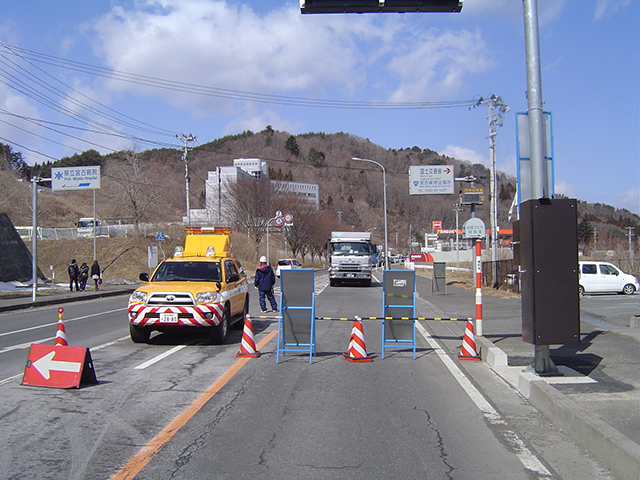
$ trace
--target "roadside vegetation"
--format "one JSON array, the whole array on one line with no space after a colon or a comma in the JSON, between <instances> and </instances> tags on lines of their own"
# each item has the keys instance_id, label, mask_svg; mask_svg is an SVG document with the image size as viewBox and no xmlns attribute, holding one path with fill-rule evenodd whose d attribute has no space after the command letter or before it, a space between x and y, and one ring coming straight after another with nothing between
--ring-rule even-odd
<instances>
[{"instance_id":1,"label":"roadside vegetation","mask_svg":"<svg viewBox=\"0 0 640 480\"><path fill-rule=\"evenodd\" d=\"M323 247L332 230L367 230L372 232L374 244L383 245L384 225L382 175L375 166L352 161L352 157L373 159L385 165L387 176L387 200L389 245L395 252L406 254L411 241L424 244L424 234L432 232L432 221L440 221L445 229L456 228L454 205L459 199L454 195L409 196L406 174L410 165L454 165L456 177L474 176L485 191L489 191L489 170L484 166L444 156L427 148L412 146L396 149L385 149L363 138L340 132L331 134L316 132L294 135L267 127L261 132L244 131L195 146L189 153L191 208L204 208L206 172L230 165L235 158L260 158L269 164L269 179L319 184L320 203L318 212L262 183L238 184L226 201L234 210L232 248L249 273L266 250L266 222L278 209L292 213L295 219L292 227L282 231L270 225L271 262L281 257L296 257L306 266L322 266L325 252ZM174 246L183 242L182 218L185 214L184 163L181 148L138 151L134 148L104 155L92 150L41 165L29 165L22 153L7 145L0 144L0 212L6 212L15 226L31 224L31 177L49 178L52 167L100 165L102 182L96 193L96 216L105 222L126 222L138 226L144 223L162 225L169 239L161 245L166 255L172 255ZM608 260L629 257L629 251L638 252L639 215L605 205L578 201L580 248L585 258ZM135 280L140 272L147 269L147 245L158 243L138 230L131 238L97 238L98 258L108 277ZM39 227L73 228L79 217L93 217L92 191L51 192L45 183L39 195ZM39 241L39 267L46 273L52 265L57 279L66 274L66 266L72 257L81 262L93 259L93 239ZM516 179L503 173L498 173L498 222L501 228L510 228L509 211L515 192ZM484 203L475 212L489 224L489 195ZM460 226L469 216L469 208L459 216ZM629 245L629 227L635 232ZM640 269L640 261L636 255L634 266Z\"/></svg>"}]
</instances>

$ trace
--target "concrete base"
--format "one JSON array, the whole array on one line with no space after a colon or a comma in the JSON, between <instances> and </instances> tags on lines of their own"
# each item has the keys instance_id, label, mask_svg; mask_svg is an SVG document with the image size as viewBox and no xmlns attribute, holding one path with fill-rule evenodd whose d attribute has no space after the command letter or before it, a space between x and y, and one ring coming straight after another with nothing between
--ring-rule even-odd
<instances>
[{"instance_id":1,"label":"concrete base","mask_svg":"<svg viewBox=\"0 0 640 480\"><path fill-rule=\"evenodd\" d=\"M576 403L554 388L552 384L581 383L597 383L596 381L565 366L557 366L562 376L548 377L541 377L532 372L526 371L528 367L517 366L509 367L507 355L482 336L475 341L480 344L481 356L492 369L513 386L539 410L571 435L574 440L590 451L613 471L615 475L624 480L638 480L640 476L640 455L637 444L601 420L587 413Z\"/></svg>"}]
</instances>

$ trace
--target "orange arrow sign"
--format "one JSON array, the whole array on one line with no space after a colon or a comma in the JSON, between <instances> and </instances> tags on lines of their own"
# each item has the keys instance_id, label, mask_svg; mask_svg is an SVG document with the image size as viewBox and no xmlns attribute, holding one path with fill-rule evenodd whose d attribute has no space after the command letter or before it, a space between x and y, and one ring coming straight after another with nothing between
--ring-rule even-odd
<instances>
[{"instance_id":1,"label":"orange arrow sign","mask_svg":"<svg viewBox=\"0 0 640 480\"><path fill-rule=\"evenodd\" d=\"M26 385L62 388L78 388L81 383L97 383L90 352L88 348L53 345L32 344L26 365L22 384Z\"/></svg>"}]
</instances>

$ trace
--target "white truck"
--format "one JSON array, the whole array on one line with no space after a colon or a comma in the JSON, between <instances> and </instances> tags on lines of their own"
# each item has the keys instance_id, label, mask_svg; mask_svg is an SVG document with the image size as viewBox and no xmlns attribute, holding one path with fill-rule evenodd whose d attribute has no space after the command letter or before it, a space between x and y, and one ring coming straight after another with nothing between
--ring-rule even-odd
<instances>
[{"instance_id":1,"label":"white truck","mask_svg":"<svg viewBox=\"0 0 640 480\"><path fill-rule=\"evenodd\" d=\"M329 273L330 285L333 286L348 282L356 282L366 286L370 286L372 277L373 257L375 249L371 242L371 232L332 232L329 244L329 254L330 258Z\"/></svg>"},{"instance_id":2,"label":"white truck","mask_svg":"<svg viewBox=\"0 0 640 480\"><path fill-rule=\"evenodd\" d=\"M101 221L92 217L84 217L79 219L76 224L77 228L77 233L78 237L94 237L94 226L95 228L95 236L101 236L102 225Z\"/></svg>"}]
</instances>

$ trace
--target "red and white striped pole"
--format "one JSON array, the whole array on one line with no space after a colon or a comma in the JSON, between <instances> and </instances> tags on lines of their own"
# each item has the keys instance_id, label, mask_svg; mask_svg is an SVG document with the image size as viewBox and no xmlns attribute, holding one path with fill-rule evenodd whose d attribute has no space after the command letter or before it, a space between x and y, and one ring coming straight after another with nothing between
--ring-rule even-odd
<instances>
[{"instance_id":1,"label":"red and white striped pole","mask_svg":"<svg viewBox=\"0 0 640 480\"><path fill-rule=\"evenodd\" d=\"M476 238L475 276L476 278L476 293L475 297L476 305L476 321L475 332L476 336L481 337L483 336L482 325L482 297L481 282L482 272L481 249L481 240Z\"/></svg>"}]
</instances>

